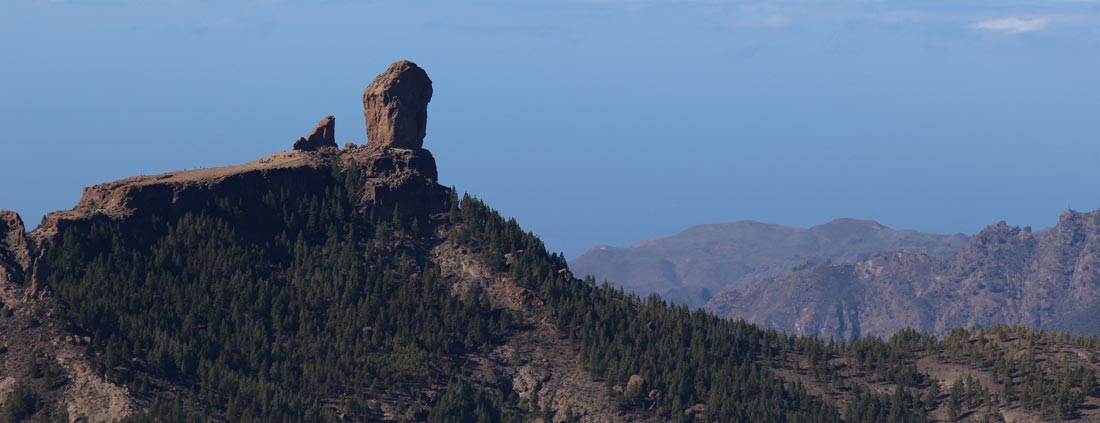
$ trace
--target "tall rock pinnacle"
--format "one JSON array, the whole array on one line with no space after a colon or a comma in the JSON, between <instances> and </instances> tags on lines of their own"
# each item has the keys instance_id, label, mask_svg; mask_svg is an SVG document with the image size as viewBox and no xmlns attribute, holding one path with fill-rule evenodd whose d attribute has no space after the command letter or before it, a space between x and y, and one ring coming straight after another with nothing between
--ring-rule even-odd
<instances>
[{"instance_id":1,"label":"tall rock pinnacle","mask_svg":"<svg viewBox=\"0 0 1100 423\"><path fill-rule=\"evenodd\" d=\"M410 61L403 60L392 63L386 71L379 75L368 86L363 93L364 114L366 121L369 146L389 146L408 149L421 149L426 132L427 114L427 106L432 96L432 83L425 71Z\"/></svg>"}]
</instances>

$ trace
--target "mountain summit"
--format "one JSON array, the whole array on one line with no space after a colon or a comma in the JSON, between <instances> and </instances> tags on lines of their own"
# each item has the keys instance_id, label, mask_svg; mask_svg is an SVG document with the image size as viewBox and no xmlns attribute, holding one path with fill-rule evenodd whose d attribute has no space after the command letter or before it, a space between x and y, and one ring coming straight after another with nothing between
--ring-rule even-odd
<instances>
[{"instance_id":1,"label":"mountain summit","mask_svg":"<svg viewBox=\"0 0 1100 423\"><path fill-rule=\"evenodd\" d=\"M942 341L910 330L887 342L873 337L848 344L826 343L626 294L589 278L576 279L561 255L549 253L540 240L477 199L438 185L434 158L423 146L431 80L412 62L398 62L370 84L364 99L369 143L337 149L334 118L326 118L293 148L242 165L129 178L88 187L74 209L49 214L29 235L16 214L0 211L0 422L405 422L475 423L731 422L915 422L999 419L1006 413L1033 421L1048 416L1097 420L1100 409L1085 404L1100 395L1092 366L1100 352L1098 339L1067 340L1020 328L958 332ZM1023 353L1045 354L1042 367L1018 359Z\"/></svg>"}]
</instances>

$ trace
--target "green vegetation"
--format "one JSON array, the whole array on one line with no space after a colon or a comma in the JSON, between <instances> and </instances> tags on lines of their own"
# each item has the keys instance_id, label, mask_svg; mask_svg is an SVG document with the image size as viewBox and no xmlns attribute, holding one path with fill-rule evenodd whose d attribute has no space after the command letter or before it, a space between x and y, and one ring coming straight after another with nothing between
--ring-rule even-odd
<instances>
[{"instance_id":1,"label":"green vegetation","mask_svg":"<svg viewBox=\"0 0 1100 423\"><path fill-rule=\"evenodd\" d=\"M7 422L20 422L34 415L42 406L41 400L37 393L30 387L24 384L17 384L5 402L5 407L4 414Z\"/></svg>"},{"instance_id":2,"label":"green vegetation","mask_svg":"<svg viewBox=\"0 0 1100 423\"><path fill-rule=\"evenodd\" d=\"M213 195L184 209L153 211L125 223L102 219L83 226L65 228L60 243L46 251L50 285L58 295L71 330L92 337L87 351L103 374L152 399L151 412L125 421L202 421L210 415L236 422L321 422L377 420L382 414L379 403L395 404L389 412L435 422L509 422L545 413L521 403L509 386L487 386L469 381L467 356L492 349L524 323L522 316L493 308L477 289L457 298L428 252L440 242L450 242L476 254L488 268L509 276L544 301L554 326L575 347L588 370L604 382L623 410L671 421L841 422L926 422L937 412L953 420L969 413L992 413L993 407L1012 406L1040 412L1044 418L1075 418L1085 397L1100 394L1094 372L1086 366L1069 366L1051 357L1036 359L1055 345L1074 345L1094 358L1100 341L1001 327L978 331L957 331L942 339L908 330L887 339L868 338L839 343L794 336L666 303L655 297L641 299L590 279L573 279L562 255L548 253L540 240L476 199L451 197L437 216L376 209L358 211L354 172L328 174L316 181L271 185L271 191ZM940 382L920 371L916 362L925 356L991 373L992 384L972 377ZM645 389L619 390L633 374L645 378ZM63 383L47 365L38 372L48 385ZM811 384L829 393L823 398L809 394ZM843 415L831 400L843 399Z\"/></svg>"},{"instance_id":3,"label":"green vegetation","mask_svg":"<svg viewBox=\"0 0 1100 423\"><path fill-rule=\"evenodd\" d=\"M178 215L157 214L125 227L114 221L97 221L85 233L65 232L61 245L49 251L50 283L64 302L74 331L90 334L89 352L104 352L97 360L100 371L144 394L155 394L169 382L187 387L179 400L198 415L215 414L236 422L338 421L337 411L351 408L355 398L394 397L410 394L426 384L442 384L461 371L463 354L492 344L508 326L506 316L474 298L455 298L434 269L415 254L416 239L402 219L369 221L353 218L354 205L338 173L321 186L278 187L269 192L218 196ZM357 402L356 409L367 416L374 411ZM374 234L385 234L387 242L372 242ZM492 401L503 402L502 393ZM501 405L492 410L499 417Z\"/></svg>"},{"instance_id":4,"label":"green vegetation","mask_svg":"<svg viewBox=\"0 0 1100 423\"><path fill-rule=\"evenodd\" d=\"M794 352L796 359L773 362L772 368L799 367L788 363L805 359L810 368L800 370L833 392L853 392L846 415L848 421L927 421L934 410L944 410L947 421L954 421L968 414L976 414L985 419L998 419L997 408L1018 408L1034 412L1046 420L1077 419L1086 397L1100 397L1095 371L1086 364L1095 363L1099 344L1097 338L1071 337L1063 333L1048 334L1041 330L1002 325L978 330L955 329L941 341L930 335L910 330L901 331L887 340L875 337L854 340L848 343L821 344L798 342ZM917 370L916 360L925 357L933 361L990 377L984 382L969 374L939 381ZM881 396L866 395L866 387L872 384L892 386L896 389L888 401Z\"/></svg>"},{"instance_id":5,"label":"green vegetation","mask_svg":"<svg viewBox=\"0 0 1100 423\"><path fill-rule=\"evenodd\" d=\"M652 407L663 419L684 418L684 409L697 403L706 403L705 417L711 421L799 422L840 421L839 413L798 386L788 387L755 361L756 356L776 354L787 337L738 321L723 320L702 311L691 312L685 306L670 306L655 297L643 301L606 285L596 286L591 278L579 283L560 270L567 269L565 257L546 253L542 242L534 235L523 231L514 220L505 221L499 214L473 198L467 197L461 201L461 209L452 209L450 219L460 223L452 236L455 241L481 252L485 262L509 273L526 288L537 293L552 309L558 329L576 343L590 371L608 380L608 384L622 384L633 374L640 374L663 395ZM509 266L504 263L505 253L513 257Z\"/></svg>"},{"instance_id":6,"label":"green vegetation","mask_svg":"<svg viewBox=\"0 0 1100 423\"><path fill-rule=\"evenodd\" d=\"M928 422L933 411L946 406L951 421L968 411L992 414L992 407L1001 405L1039 411L1044 418L1075 418L1085 396L1100 395L1093 369L1056 360L1038 360L1034 355L1072 344L1086 352L1095 363L1100 340L1004 326L981 330L957 330L943 339L906 329L885 340L873 337L844 342L824 342L814 338L785 335L739 321L722 320L700 311L690 312L685 307L670 306L654 296L643 300L587 279L581 284L563 275L565 257L545 254L543 245L534 235L523 232L513 220L506 221L478 200L463 198L461 210L451 211L451 220L462 223L452 238L481 251L485 262L494 263L547 301L553 308L559 330L576 342L589 369L612 385L623 384L631 374L640 374L661 394L659 399L643 404L665 418L682 419L681 410L695 403L706 404L706 421L839 421L836 411L808 394L799 382L783 384L766 369L792 369L849 401L844 416L850 422ZM917 370L916 359L927 356L1000 374L1012 393L999 395L973 378L939 381ZM876 394L866 388L871 384L894 386L893 395ZM941 384L950 387L946 405L941 401ZM510 265L503 265L505 254L514 257ZM628 407L638 405L631 399L621 402ZM1032 354L1016 358L1022 350ZM1003 363L1003 368L997 373L996 363Z\"/></svg>"},{"instance_id":7,"label":"green vegetation","mask_svg":"<svg viewBox=\"0 0 1100 423\"><path fill-rule=\"evenodd\" d=\"M435 423L498 423L502 420L500 410L502 406L498 398L476 390L468 383L463 380L459 379L451 383L444 394L433 408L428 416L428 421Z\"/></svg>"}]
</instances>

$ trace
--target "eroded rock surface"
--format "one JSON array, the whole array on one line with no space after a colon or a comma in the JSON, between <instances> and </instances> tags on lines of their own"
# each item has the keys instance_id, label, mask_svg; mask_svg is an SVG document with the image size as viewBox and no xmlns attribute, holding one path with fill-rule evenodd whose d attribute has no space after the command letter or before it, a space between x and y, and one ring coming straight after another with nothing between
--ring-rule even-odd
<instances>
[{"instance_id":1,"label":"eroded rock surface","mask_svg":"<svg viewBox=\"0 0 1100 423\"><path fill-rule=\"evenodd\" d=\"M485 295L494 308L511 310L532 324L509 334L504 343L490 352L471 357L473 374L494 375L480 378L488 386L492 380L509 380L511 387L519 397L536 403L538 407L556 413L548 422L555 423L577 422L586 423L630 423L647 421L644 415L624 410L616 405L616 401L604 384L586 370L577 351L551 321L551 310L538 295L523 288L512 278L487 268L473 253L446 241L432 250L433 259L440 267L442 276L451 283L454 295L465 296L470 289L477 289ZM640 375L632 375L627 384L640 392L644 391L645 381Z\"/></svg>"},{"instance_id":2,"label":"eroded rock surface","mask_svg":"<svg viewBox=\"0 0 1100 423\"><path fill-rule=\"evenodd\" d=\"M432 83L425 71L412 62L403 60L394 63L384 72L376 77L368 86L363 93L364 114L368 133L368 145L377 147L386 146L409 149L421 149L426 132L427 116L427 106L432 96Z\"/></svg>"},{"instance_id":3,"label":"eroded rock surface","mask_svg":"<svg viewBox=\"0 0 1100 423\"><path fill-rule=\"evenodd\" d=\"M296 150L311 151L326 147L337 147L335 140L334 131L335 121L334 116L330 115L321 120L313 130L305 137L299 139L292 147Z\"/></svg>"},{"instance_id":4,"label":"eroded rock surface","mask_svg":"<svg viewBox=\"0 0 1100 423\"><path fill-rule=\"evenodd\" d=\"M10 211L0 211L0 282L22 282L26 271L30 265L30 253L23 222L17 213Z\"/></svg>"}]
</instances>

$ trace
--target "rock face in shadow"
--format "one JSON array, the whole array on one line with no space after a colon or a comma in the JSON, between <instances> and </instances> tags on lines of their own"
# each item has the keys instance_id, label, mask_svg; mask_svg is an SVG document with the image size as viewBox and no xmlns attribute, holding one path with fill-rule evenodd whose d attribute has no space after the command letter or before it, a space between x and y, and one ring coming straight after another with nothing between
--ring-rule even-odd
<instances>
[{"instance_id":1,"label":"rock face in shadow","mask_svg":"<svg viewBox=\"0 0 1100 423\"><path fill-rule=\"evenodd\" d=\"M906 230L895 230L870 220L838 219L810 228L799 228L749 221L695 226L673 236L642 241L629 248L595 247L569 264L577 275L589 274L644 296L655 293L672 302L698 307L723 291L751 285L767 278L819 263L852 263L880 253L899 251L939 256L952 254L968 241L964 235L938 235Z\"/></svg>"},{"instance_id":2,"label":"rock face in shadow","mask_svg":"<svg viewBox=\"0 0 1100 423\"><path fill-rule=\"evenodd\" d=\"M17 213L10 211L0 211L0 283L7 282L22 283L25 274L30 265L31 259L23 221Z\"/></svg>"},{"instance_id":3,"label":"rock face in shadow","mask_svg":"<svg viewBox=\"0 0 1100 423\"><path fill-rule=\"evenodd\" d=\"M1100 335L1100 242L1100 214L1100 210L1086 213L1065 211L1056 226L1037 233L1000 222L984 229L953 256L937 257L906 253L884 254L852 264L823 264L763 281L756 285L727 292L714 298L705 308L723 316L742 317L751 322L800 334L851 338L869 335L887 336L903 328L910 327L942 335L955 327L986 327L1002 323L1066 331L1090 335Z\"/></svg>"},{"instance_id":4,"label":"rock face in shadow","mask_svg":"<svg viewBox=\"0 0 1100 423\"><path fill-rule=\"evenodd\" d=\"M312 151L324 147L337 147L335 140L334 131L335 121L334 116L330 115L321 120L313 130L305 137L301 138L293 144L294 150Z\"/></svg>"},{"instance_id":5,"label":"rock face in shadow","mask_svg":"<svg viewBox=\"0 0 1100 423\"><path fill-rule=\"evenodd\" d=\"M363 93L364 114L368 133L368 146L377 147L386 146L409 149L418 149L422 147L427 125L427 106L432 96L432 83L425 71L412 62L403 60L394 63L384 72L376 77L368 86Z\"/></svg>"},{"instance_id":6,"label":"rock face in shadow","mask_svg":"<svg viewBox=\"0 0 1100 423\"><path fill-rule=\"evenodd\" d=\"M401 212L423 213L428 214L439 211L438 206L450 191L437 183L437 169L433 155L426 149L406 149L383 147L372 147L351 150L344 154L346 163L353 164L361 173L362 182L361 201L364 206L388 206L376 208L386 210L395 204Z\"/></svg>"}]
</instances>

